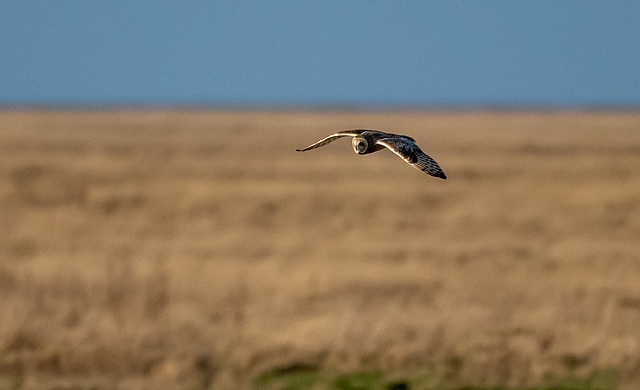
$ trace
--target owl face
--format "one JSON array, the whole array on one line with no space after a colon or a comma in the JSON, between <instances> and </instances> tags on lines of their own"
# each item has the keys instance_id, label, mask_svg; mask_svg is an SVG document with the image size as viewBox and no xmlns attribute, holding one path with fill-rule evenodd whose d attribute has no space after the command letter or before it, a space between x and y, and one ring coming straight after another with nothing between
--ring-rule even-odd
<instances>
[{"instance_id":1,"label":"owl face","mask_svg":"<svg viewBox=\"0 0 640 390\"><path fill-rule=\"evenodd\" d=\"M354 150L357 154L363 154L367 151L368 147L368 143L366 139L365 138L356 136L357 137L353 137L352 141L352 145Z\"/></svg>"}]
</instances>

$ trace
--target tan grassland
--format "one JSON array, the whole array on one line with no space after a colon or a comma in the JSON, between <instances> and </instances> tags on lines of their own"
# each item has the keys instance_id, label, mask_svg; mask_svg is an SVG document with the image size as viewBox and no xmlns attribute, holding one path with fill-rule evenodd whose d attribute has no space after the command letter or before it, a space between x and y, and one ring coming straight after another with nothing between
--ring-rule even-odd
<instances>
[{"instance_id":1,"label":"tan grassland","mask_svg":"<svg viewBox=\"0 0 640 390\"><path fill-rule=\"evenodd\" d=\"M0 111L0 388L246 388L259 373L278 367L314 366L325 373L381 369L393 376L423 375L423 386L528 386L550 377L612 369L618 374L620 388L640 388L640 112L312 112L208 110L7 111ZM357 157L346 139L306 153L294 152L334 131L353 128L373 128L411 135L445 170L448 180L434 179L414 169L388 151Z\"/></svg>"}]
</instances>

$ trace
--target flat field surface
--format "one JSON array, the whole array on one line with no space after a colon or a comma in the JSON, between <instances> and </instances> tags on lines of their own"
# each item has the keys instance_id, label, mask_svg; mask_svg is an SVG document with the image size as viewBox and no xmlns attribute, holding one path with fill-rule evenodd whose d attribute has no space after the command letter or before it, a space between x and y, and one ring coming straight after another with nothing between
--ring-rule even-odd
<instances>
[{"instance_id":1,"label":"flat field surface","mask_svg":"<svg viewBox=\"0 0 640 390\"><path fill-rule=\"evenodd\" d=\"M569 375L584 377L605 371L620 388L640 387L640 114L631 112L322 112L179 110L31 111L0 111L0 388L236 388L281 386L271 379L294 374L311 384L315 374L336 377L353 371L382 372L389 381L408 377L412 388L532 386ZM356 156L347 138L302 154L295 151L339 129L372 128L411 135L445 170L448 180L435 179L414 169L386 149L368 156Z\"/></svg>"}]
</instances>

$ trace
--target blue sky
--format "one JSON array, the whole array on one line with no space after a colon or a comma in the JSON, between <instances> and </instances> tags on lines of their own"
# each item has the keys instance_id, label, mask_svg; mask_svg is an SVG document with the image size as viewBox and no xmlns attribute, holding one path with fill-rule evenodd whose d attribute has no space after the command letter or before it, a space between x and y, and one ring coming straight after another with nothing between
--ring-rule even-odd
<instances>
[{"instance_id":1,"label":"blue sky","mask_svg":"<svg viewBox=\"0 0 640 390\"><path fill-rule=\"evenodd\" d=\"M526 106L640 106L640 1L626 1L230 1L13 1L0 1L0 104L314 105L370 105L481 106L487 105Z\"/></svg>"}]
</instances>

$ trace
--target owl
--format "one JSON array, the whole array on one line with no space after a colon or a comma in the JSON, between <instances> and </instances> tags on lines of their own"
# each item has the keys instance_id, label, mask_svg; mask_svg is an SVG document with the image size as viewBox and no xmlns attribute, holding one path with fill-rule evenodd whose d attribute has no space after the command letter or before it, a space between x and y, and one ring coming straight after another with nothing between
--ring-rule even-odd
<instances>
[{"instance_id":1,"label":"owl","mask_svg":"<svg viewBox=\"0 0 640 390\"><path fill-rule=\"evenodd\" d=\"M295 149L299 152L303 152L323 146L339 138L348 136L352 137L352 145L356 154L361 155L366 155L387 148L417 169L435 177L446 179L446 175L436 161L422 151L413 138L403 135L388 133L376 130L357 129L353 130L339 131L303 149Z\"/></svg>"}]
</instances>

